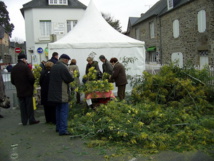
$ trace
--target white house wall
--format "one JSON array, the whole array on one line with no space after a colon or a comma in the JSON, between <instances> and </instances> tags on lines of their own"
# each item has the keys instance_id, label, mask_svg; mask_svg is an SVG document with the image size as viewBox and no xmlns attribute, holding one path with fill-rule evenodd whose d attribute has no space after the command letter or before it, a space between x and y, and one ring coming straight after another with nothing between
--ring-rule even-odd
<instances>
[{"instance_id":1,"label":"white house wall","mask_svg":"<svg viewBox=\"0 0 214 161\"><path fill-rule=\"evenodd\" d=\"M40 34L40 20L51 20L51 25L52 29L51 30L51 34L55 34L57 31L61 31L59 35L56 35L58 39L62 37L66 34L67 34L67 20L75 20L79 21L80 19L83 15L85 11L86 10L80 9L59 9L61 8L53 9L36 9L38 8L34 9L26 10L24 14L25 16L26 41L27 51L28 61L34 63L32 64L36 64L32 60L32 54L34 54L38 56L37 50L39 46L43 48L43 51L47 45L50 41L50 37L46 38L48 40L42 40L42 38ZM47 59L45 56L44 51L41 55L41 60L39 56L37 59L38 61ZM34 51L32 53L28 50L30 50ZM59 27L57 28L58 25L60 25L60 29Z\"/></svg>"},{"instance_id":2,"label":"white house wall","mask_svg":"<svg viewBox=\"0 0 214 161\"><path fill-rule=\"evenodd\" d=\"M35 35L33 31L34 31L34 26L33 15L33 11L31 10L26 10L25 13L25 25L26 41L26 45L27 51L30 50L34 50L34 35Z\"/></svg>"}]
</instances>

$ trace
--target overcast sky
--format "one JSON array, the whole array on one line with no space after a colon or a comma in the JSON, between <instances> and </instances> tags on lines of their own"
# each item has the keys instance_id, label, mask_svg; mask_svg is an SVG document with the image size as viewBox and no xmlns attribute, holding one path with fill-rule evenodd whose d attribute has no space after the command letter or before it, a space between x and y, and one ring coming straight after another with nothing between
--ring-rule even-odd
<instances>
[{"instance_id":1,"label":"overcast sky","mask_svg":"<svg viewBox=\"0 0 214 161\"><path fill-rule=\"evenodd\" d=\"M122 28L122 31L126 31L129 17L140 17L140 13L145 13L151 6L155 4L158 0L94 0L94 2L96 6L99 11L104 13L109 14L115 19L119 20L121 24ZM25 41L26 40L25 35L25 30L24 19L20 11L23 5L24 4L31 1L32 0L0 0L1 1L2 1L6 4L8 12L9 12L10 22L14 24L15 25L15 29L12 33L12 39L17 38ZM78 0L87 6L89 4L90 0Z\"/></svg>"}]
</instances>

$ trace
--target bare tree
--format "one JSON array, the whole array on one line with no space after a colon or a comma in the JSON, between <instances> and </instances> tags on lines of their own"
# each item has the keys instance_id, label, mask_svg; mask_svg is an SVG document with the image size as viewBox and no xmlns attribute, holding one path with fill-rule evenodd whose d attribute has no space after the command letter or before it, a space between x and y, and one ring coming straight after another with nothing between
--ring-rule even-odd
<instances>
[{"instance_id":1,"label":"bare tree","mask_svg":"<svg viewBox=\"0 0 214 161\"><path fill-rule=\"evenodd\" d=\"M16 37L12 39L11 38L11 42L15 42L17 44L23 44L24 42L24 40L20 38Z\"/></svg>"},{"instance_id":2,"label":"bare tree","mask_svg":"<svg viewBox=\"0 0 214 161\"><path fill-rule=\"evenodd\" d=\"M103 18L116 30L121 33L122 31L121 27L122 28L120 25L120 21L118 20L116 20L109 14L102 13Z\"/></svg>"}]
</instances>

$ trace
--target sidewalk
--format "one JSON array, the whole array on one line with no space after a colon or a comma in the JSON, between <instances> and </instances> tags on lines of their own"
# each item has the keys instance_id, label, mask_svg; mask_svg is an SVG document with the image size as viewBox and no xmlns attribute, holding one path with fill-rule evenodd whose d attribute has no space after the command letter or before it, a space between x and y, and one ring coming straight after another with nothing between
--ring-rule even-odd
<instances>
[{"instance_id":1,"label":"sidewalk","mask_svg":"<svg viewBox=\"0 0 214 161\"><path fill-rule=\"evenodd\" d=\"M108 153L112 154L106 149L102 148L88 148L85 144L86 141L79 138L72 139L68 136L59 136L55 131L55 125L46 124L43 111L41 108L35 111L35 119L40 120L40 124L23 126L20 123L20 113L19 108L15 107L11 107L10 109L1 109L1 114L5 117L0 119L0 161L105 161L104 157ZM199 151L180 153L168 151L149 156L136 157L136 158L124 155L119 157L110 159L110 161L214 161L214 158L212 158L206 154ZM13 90L8 90L7 93L10 98L15 91ZM10 145L15 146L14 148Z\"/></svg>"}]
</instances>

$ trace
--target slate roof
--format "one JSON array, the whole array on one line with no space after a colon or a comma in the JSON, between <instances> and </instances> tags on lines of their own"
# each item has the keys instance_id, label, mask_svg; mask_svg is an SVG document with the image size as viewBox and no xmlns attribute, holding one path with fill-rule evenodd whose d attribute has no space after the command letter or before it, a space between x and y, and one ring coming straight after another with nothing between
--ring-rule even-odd
<instances>
[{"instance_id":1,"label":"slate roof","mask_svg":"<svg viewBox=\"0 0 214 161\"><path fill-rule=\"evenodd\" d=\"M155 4L142 16L133 24L133 26L138 24L139 23L140 23L145 20L154 16L160 16L169 12L175 9L176 9L181 6L192 1L195 1L193 0L174 0L174 5L173 9L169 10L167 8L167 0L160 0Z\"/></svg>"},{"instance_id":2,"label":"slate roof","mask_svg":"<svg viewBox=\"0 0 214 161\"><path fill-rule=\"evenodd\" d=\"M167 0L160 0L155 4L142 16L132 25L135 25L151 17L156 16L164 10L164 9L167 5Z\"/></svg>"},{"instance_id":3,"label":"slate roof","mask_svg":"<svg viewBox=\"0 0 214 161\"><path fill-rule=\"evenodd\" d=\"M0 39L4 38L5 29L1 26L0 27Z\"/></svg>"},{"instance_id":4,"label":"slate roof","mask_svg":"<svg viewBox=\"0 0 214 161\"><path fill-rule=\"evenodd\" d=\"M20 9L22 13L23 17L24 15L24 10L35 8L57 8L55 9L60 8L65 8L80 9L86 9L86 6L77 0L68 0L68 5L49 5L49 4L48 0L33 0L23 5L23 8Z\"/></svg>"},{"instance_id":5,"label":"slate roof","mask_svg":"<svg viewBox=\"0 0 214 161\"><path fill-rule=\"evenodd\" d=\"M129 21L132 26L139 18L140 17L129 17Z\"/></svg>"},{"instance_id":6,"label":"slate roof","mask_svg":"<svg viewBox=\"0 0 214 161\"><path fill-rule=\"evenodd\" d=\"M174 0L174 5L173 9L169 10L167 10L167 4L163 11L158 15L162 16L164 14L176 9L182 6L183 5L184 5L190 2L195 1L193 0Z\"/></svg>"}]
</instances>

